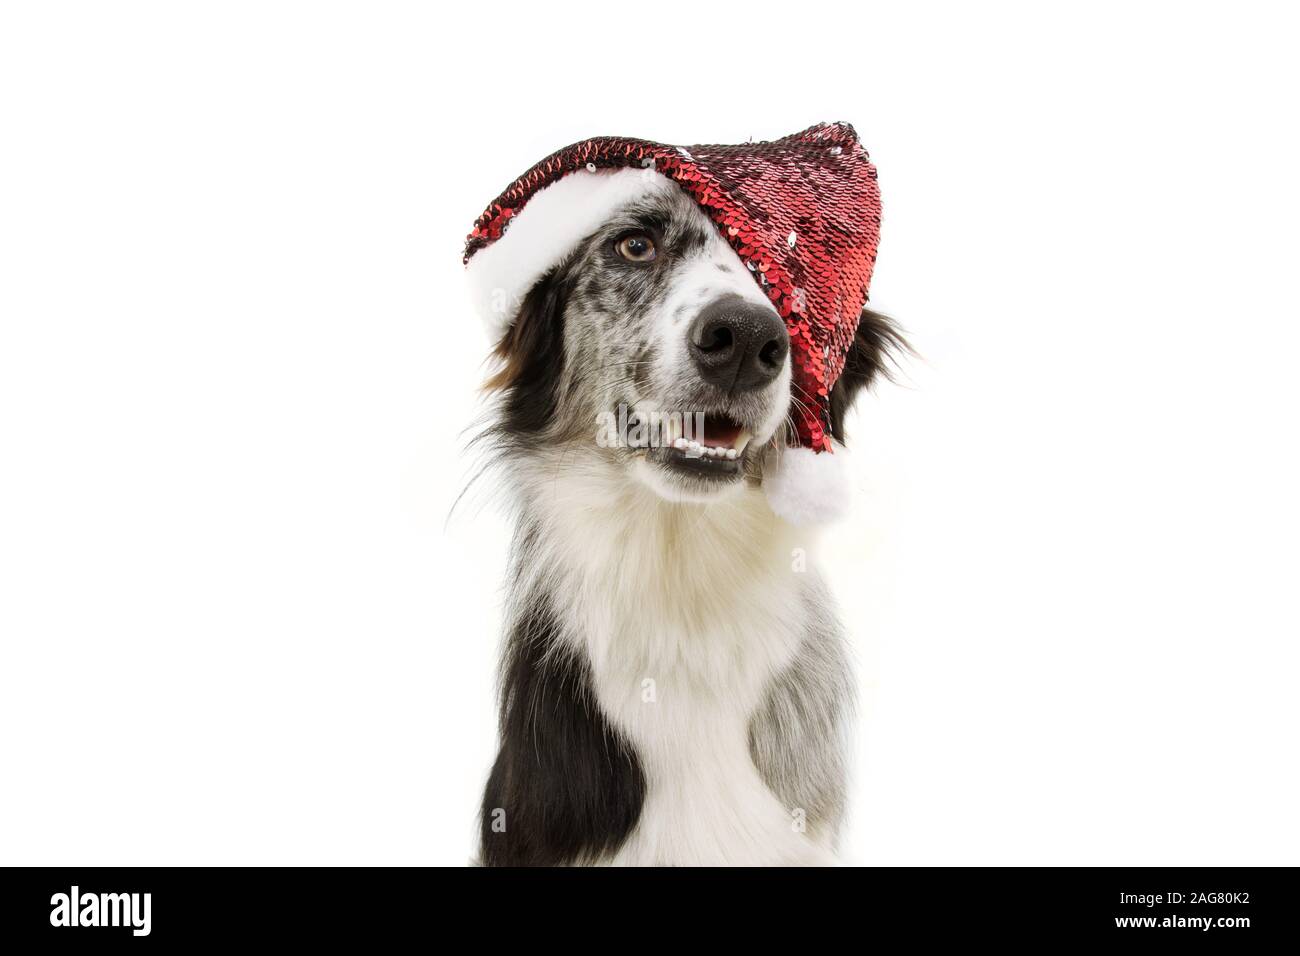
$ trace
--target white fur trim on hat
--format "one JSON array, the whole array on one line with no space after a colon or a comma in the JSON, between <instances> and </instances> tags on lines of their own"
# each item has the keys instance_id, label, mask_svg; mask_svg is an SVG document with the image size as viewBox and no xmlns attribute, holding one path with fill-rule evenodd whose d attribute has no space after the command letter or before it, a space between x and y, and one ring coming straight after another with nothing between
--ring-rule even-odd
<instances>
[{"instance_id":1,"label":"white fur trim on hat","mask_svg":"<svg viewBox=\"0 0 1300 956\"><path fill-rule=\"evenodd\" d=\"M544 275L570 255L580 243L620 209L633 201L662 190L679 188L674 182L651 168L572 172L531 196L498 239L471 255L466 270L472 301L494 343L512 326L525 295Z\"/></svg>"},{"instance_id":2,"label":"white fur trim on hat","mask_svg":"<svg viewBox=\"0 0 1300 956\"><path fill-rule=\"evenodd\" d=\"M779 516L794 525L811 525L827 523L840 517L848 511L851 489L847 453L837 442L832 453L818 452L806 447L787 447L768 461L763 476L763 486L772 510Z\"/></svg>"}]
</instances>

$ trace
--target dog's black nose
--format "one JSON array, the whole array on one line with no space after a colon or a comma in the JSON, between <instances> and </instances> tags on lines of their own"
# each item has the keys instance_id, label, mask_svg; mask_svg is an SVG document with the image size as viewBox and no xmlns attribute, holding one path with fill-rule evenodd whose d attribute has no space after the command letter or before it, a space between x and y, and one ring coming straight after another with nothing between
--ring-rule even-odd
<instances>
[{"instance_id":1,"label":"dog's black nose","mask_svg":"<svg viewBox=\"0 0 1300 956\"><path fill-rule=\"evenodd\" d=\"M729 391L757 389L769 383L779 375L789 349L789 339L784 323L773 310L749 302L738 295L727 295L706 306L693 322L688 333L689 351L700 376L706 381Z\"/></svg>"}]
</instances>

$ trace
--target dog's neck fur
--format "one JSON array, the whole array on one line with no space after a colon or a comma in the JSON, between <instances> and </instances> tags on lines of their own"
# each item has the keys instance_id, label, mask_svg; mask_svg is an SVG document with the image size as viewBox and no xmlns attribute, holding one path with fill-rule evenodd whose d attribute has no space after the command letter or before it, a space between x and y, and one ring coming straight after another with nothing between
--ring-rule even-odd
<instances>
[{"instance_id":1,"label":"dog's neck fur","mask_svg":"<svg viewBox=\"0 0 1300 956\"><path fill-rule=\"evenodd\" d=\"M803 640L816 578L802 572L808 537L772 514L759 488L748 485L709 505L667 502L629 475L625 467L594 455L577 461L572 453L560 460L530 463L515 473L522 496L515 562L514 618L542 597L558 616L561 640L590 663L592 692L603 714L634 748L646 775L646 804L638 826L612 862L644 864L824 862L825 848L794 834L789 809L764 785L751 759L749 725L771 683L790 665Z\"/></svg>"},{"instance_id":2,"label":"dog's neck fur","mask_svg":"<svg viewBox=\"0 0 1300 956\"><path fill-rule=\"evenodd\" d=\"M545 548L547 562L531 570L539 582L600 598L612 609L655 611L657 617L691 629L745 617L745 608L760 603L766 577L788 579L797 550L807 548L809 536L774 516L758 487L742 487L708 505L668 501L632 478L621 465L592 457L581 462L572 457L524 469L530 477L520 477L516 486L523 492L520 526L537 531L536 548Z\"/></svg>"}]
</instances>

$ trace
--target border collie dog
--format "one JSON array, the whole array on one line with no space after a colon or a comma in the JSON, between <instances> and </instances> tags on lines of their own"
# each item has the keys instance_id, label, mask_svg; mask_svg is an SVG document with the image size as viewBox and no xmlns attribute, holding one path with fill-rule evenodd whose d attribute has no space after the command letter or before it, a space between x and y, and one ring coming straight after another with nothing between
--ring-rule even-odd
<instances>
[{"instance_id":1,"label":"border collie dog","mask_svg":"<svg viewBox=\"0 0 1300 956\"><path fill-rule=\"evenodd\" d=\"M823 865L832 863L845 801L845 735L853 687L831 599L813 567L802 562L810 536L776 516L762 492L764 470L785 448L792 427L791 364L786 327L754 278L708 217L683 190L666 182L622 206L530 290L495 352L498 364L487 386L496 395L491 420L481 437L512 494L515 524L501 681L500 746L481 805L481 863L492 865ZM845 412L905 343L886 318L864 309L845 368L830 397L831 431L842 442ZM658 416L669 423L661 442L600 442L600 425L621 409L636 426ZM688 434L676 412L703 425Z\"/></svg>"}]
</instances>

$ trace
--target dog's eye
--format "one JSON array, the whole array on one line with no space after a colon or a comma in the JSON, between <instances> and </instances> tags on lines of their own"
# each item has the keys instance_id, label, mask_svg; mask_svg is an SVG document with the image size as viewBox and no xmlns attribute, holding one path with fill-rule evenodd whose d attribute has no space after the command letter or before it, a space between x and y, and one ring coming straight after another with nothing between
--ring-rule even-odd
<instances>
[{"instance_id":1,"label":"dog's eye","mask_svg":"<svg viewBox=\"0 0 1300 956\"><path fill-rule=\"evenodd\" d=\"M653 240L647 235L643 233L635 233L624 237L617 241L615 248L619 255L626 260L634 262L649 262L655 258L655 246Z\"/></svg>"}]
</instances>

